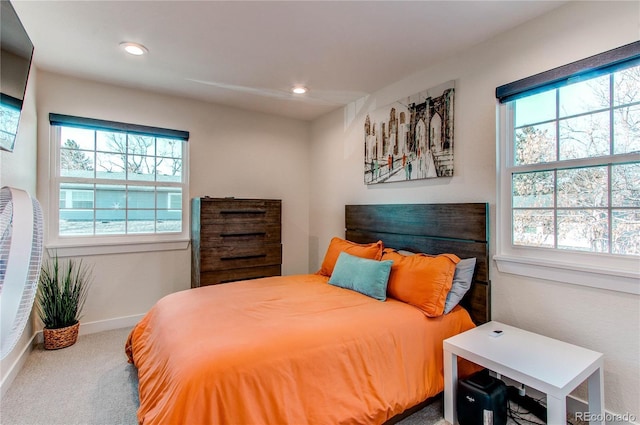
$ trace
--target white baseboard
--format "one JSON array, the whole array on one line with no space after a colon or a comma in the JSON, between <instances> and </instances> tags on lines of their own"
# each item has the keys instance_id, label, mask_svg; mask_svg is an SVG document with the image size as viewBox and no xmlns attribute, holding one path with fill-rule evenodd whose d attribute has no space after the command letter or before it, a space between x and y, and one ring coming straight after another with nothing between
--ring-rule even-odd
<instances>
[{"instance_id":1,"label":"white baseboard","mask_svg":"<svg viewBox=\"0 0 640 425\"><path fill-rule=\"evenodd\" d=\"M84 323L82 321L79 331L79 335L88 334L111 330L133 327L143 318L144 314L135 315L122 317L98 321Z\"/></svg>"},{"instance_id":2,"label":"white baseboard","mask_svg":"<svg viewBox=\"0 0 640 425\"><path fill-rule=\"evenodd\" d=\"M608 411L605 408L605 425L639 425L639 423L634 421L640 420L640 418L634 417L634 415L628 414L619 414ZM581 399L571 396L567 396L567 411L575 415L578 412L589 412L588 403Z\"/></svg>"},{"instance_id":3,"label":"white baseboard","mask_svg":"<svg viewBox=\"0 0 640 425\"><path fill-rule=\"evenodd\" d=\"M17 358L9 368L8 372L3 378L1 383L0 381L0 397L4 397L5 393L9 388L16 377L18 373L22 368L26 361L28 356L32 350L37 334L35 334L29 339L28 343L23 346L22 350ZM18 349L18 347L15 347L14 350Z\"/></svg>"},{"instance_id":4,"label":"white baseboard","mask_svg":"<svg viewBox=\"0 0 640 425\"><path fill-rule=\"evenodd\" d=\"M135 326L142 318L145 314L141 314L91 322L82 322L79 331L79 335L83 335L124 328ZM0 396L4 396L15 378L24 365L28 356L32 350L34 344L43 342L42 330L35 332L27 344L23 347L19 356L9 368L9 372L5 376L0 385Z\"/></svg>"},{"instance_id":5,"label":"white baseboard","mask_svg":"<svg viewBox=\"0 0 640 425\"><path fill-rule=\"evenodd\" d=\"M112 330L135 326L142 318L145 314L138 314L140 315L135 315L91 322L81 322L79 330L79 336ZM43 343L43 338L42 332L41 330L36 333L36 343Z\"/></svg>"}]
</instances>

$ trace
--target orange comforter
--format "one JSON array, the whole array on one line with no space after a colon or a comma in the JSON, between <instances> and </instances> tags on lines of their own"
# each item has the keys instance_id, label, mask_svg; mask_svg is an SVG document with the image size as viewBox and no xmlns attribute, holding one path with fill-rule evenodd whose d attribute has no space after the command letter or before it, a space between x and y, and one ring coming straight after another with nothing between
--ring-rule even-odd
<instances>
[{"instance_id":1,"label":"orange comforter","mask_svg":"<svg viewBox=\"0 0 640 425\"><path fill-rule=\"evenodd\" d=\"M473 327L467 312L460 307L444 317L430 319L414 307L391 299L381 302L355 292L329 285L326 278L315 274L260 279L198 288L172 294L160 300L130 333L126 348L127 355L138 369L140 405L137 419L143 424L379 424L443 390L443 339Z\"/></svg>"}]
</instances>

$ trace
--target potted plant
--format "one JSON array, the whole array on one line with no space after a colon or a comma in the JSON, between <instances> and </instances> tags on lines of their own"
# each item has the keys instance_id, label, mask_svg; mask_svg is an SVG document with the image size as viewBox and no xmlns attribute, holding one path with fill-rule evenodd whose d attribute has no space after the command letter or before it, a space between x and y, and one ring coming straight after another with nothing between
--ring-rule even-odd
<instances>
[{"instance_id":1,"label":"potted plant","mask_svg":"<svg viewBox=\"0 0 640 425\"><path fill-rule=\"evenodd\" d=\"M37 312L44 325L43 333L45 349L57 349L67 347L74 344L77 339L81 314L92 278L92 271L80 260L70 259L60 262L57 256L43 262L39 279L39 284L37 296Z\"/></svg>"}]
</instances>

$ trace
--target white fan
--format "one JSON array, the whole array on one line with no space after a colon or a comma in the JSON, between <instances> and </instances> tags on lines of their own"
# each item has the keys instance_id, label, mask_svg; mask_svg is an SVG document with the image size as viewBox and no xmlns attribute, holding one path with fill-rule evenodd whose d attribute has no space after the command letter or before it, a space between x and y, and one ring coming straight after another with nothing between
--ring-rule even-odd
<instances>
[{"instance_id":1,"label":"white fan","mask_svg":"<svg viewBox=\"0 0 640 425\"><path fill-rule=\"evenodd\" d=\"M41 209L38 201L23 190L3 186L0 190L0 334L1 358L5 358L14 347L22 333L31 311L36 293L42 260L43 248L43 221Z\"/></svg>"}]
</instances>

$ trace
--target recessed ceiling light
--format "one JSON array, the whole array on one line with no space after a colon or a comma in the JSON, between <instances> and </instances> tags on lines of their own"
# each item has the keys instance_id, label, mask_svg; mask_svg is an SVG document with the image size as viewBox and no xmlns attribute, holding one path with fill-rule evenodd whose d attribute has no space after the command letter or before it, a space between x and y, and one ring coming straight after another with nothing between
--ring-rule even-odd
<instances>
[{"instance_id":1,"label":"recessed ceiling light","mask_svg":"<svg viewBox=\"0 0 640 425\"><path fill-rule=\"evenodd\" d=\"M308 90L306 87L302 86L296 86L292 88L292 92L296 94L303 94L307 92Z\"/></svg>"},{"instance_id":2,"label":"recessed ceiling light","mask_svg":"<svg viewBox=\"0 0 640 425\"><path fill-rule=\"evenodd\" d=\"M144 46L140 44L131 42L124 42L120 43L120 45L126 52L132 55L139 56L143 55L148 52L148 49Z\"/></svg>"}]
</instances>

